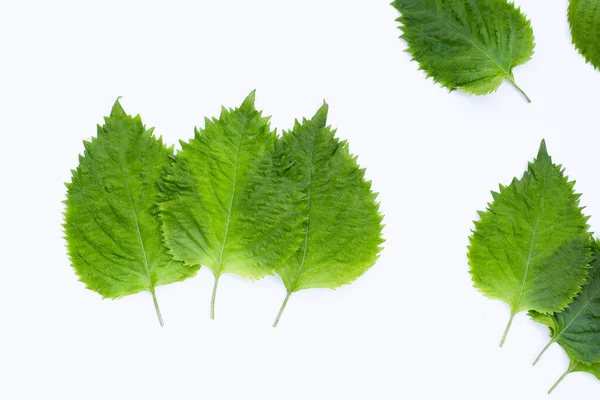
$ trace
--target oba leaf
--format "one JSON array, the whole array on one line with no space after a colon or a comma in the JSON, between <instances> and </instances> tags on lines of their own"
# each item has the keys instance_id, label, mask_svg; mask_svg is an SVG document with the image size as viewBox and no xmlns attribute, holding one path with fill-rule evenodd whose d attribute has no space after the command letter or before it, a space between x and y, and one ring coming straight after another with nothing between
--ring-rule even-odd
<instances>
[{"instance_id":1,"label":"oba leaf","mask_svg":"<svg viewBox=\"0 0 600 400\"><path fill-rule=\"evenodd\" d=\"M292 293L309 288L336 288L353 281L369 269L375 262L381 249L382 216L379 212L375 194L371 190L371 184L364 179L364 170L359 167L354 156L350 155L347 143L334 138L335 132L325 125L329 106L323 105L312 120L303 120L301 125L297 120L293 130L284 133L278 144L282 164L290 167L282 169L286 177L299 184L304 199L298 206L305 218L302 228L302 243L290 258L276 266L276 271L281 277L287 290L287 295L274 324L275 327Z\"/></svg>"},{"instance_id":2,"label":"oba leaf","mask_svg":"<svg viewBox=\"0 0 600 400\"><path fill-rule=\"evenodd\" d=\"M592 262L589 272L589 280L575 300L562 312L542 317L537 313L531 312L533 319L550 327L551 331L551 340L542 351L533 364L537 363L545 351L554 343L559 343L565 350L571 359L586 364L596 363L600 362L600 257L600 245L594 241L593 248L593 255L596 259Z\"/></svg>"},{"instance_id":3,"label":"oba leaf","mask_svg":"<svg viewBox=\"0 0 600 400\"><path fill-rule=\"evenodd\" d=\"M186 143L182 142L182 148L167 169L162 181L164 194L160 206L165 241L175 259L191 266L204 265L211 269L215 277L214 288L211 303L211 318L214 318L214 306L219 278L225 273L233 273L249 279L257 279L272 273L274 264L290 256L300 241L299 221L303 217L295 211L294 202L298 200L294 183L280 177L275 171L278 167L272 163L276 134L270 130L268 119L261 116L254 106L255 98L253 91L245 100L239 109L232 110L222 109L219 119L206 120L204 129L197 130L193 139Z\"/></svg>"},{"instance_id":4,"label":"oba leaf","mask_svg":"<svg viewBox=\"0 0 600 400\"><path fill-rule=\"evenodd\" d=\"M520 180L515 178L509 186L500 186L500 193L493 193L493 201L484 212L480 212L480 220L475 223L475 229L471 237L468 255L474 286L490 298L503 300L509 304L511 311L510 320L502 340L502 346L515 315L522 311L531 310L546 314L564 310L579 292L587 277L588 264L591 260L589 247L590 239L586 217L579 205L579 196L572 191L574 184L565 177L561 166L553 165L543 140L537 158L529 167Z\"/></svg>"},{"instance_id":5,"label":"oba leaf","mask_svg":"<svg viewBox=\"0 0 600 400\"><path fill-rule=\"evenodd\" d=\"M568 18L571 28L572 42L583 57L596 68L600 68L600 5L598 0L570 0L568 12Z\"/></svg>"},{"instance_id":6,"label":"oba leaf","mask_svg":"<svg viewBox=\"0 0 600 400\"><path fill-rule=\"evenodd\" d=\"M98 126L97 137L88 142L84 142L85 152L79 159L79 165L72 175L72 182L68 184L65 218L65 229L68 251L73 266L80 279L89 288L108 298L117 298L142 291L149 291L152 295L159 320L162 326L162 321L155 293L155 286L183 280L195 274L196 270L172 260L162 242L156 204L158 193L157 182L173 151L153 136L153 129L146 129L138 115L134 118L127 115L118 101L114 104L110 117L106 118L104 126Z\"/></svg>"},{"instance_id":7,"label":"oba leaf","mask_svg":"<svg viewBox=\"0 0 600 400\"><path fill-rule=\"evenodd\" d=\"M596 259L592 262L589 272L589 281L583 288L580 294L567 309L559 313L546 315L531 311L530 314L532 319L549 327L551 336L550 341L535 360L534 365L538 362L541 357L552 344L557 343L565 350L571 361L570 365L567 371L553 387L550 392L571 372L590 372L600 379L600 245L597 241L592 244L593 255Z\"/></svg>"},{"instance_id":8,"label":"oba leaf","mask_svg":"<svg viewBox=\"0 0 600 400\"><path fill-rule=\"evenodd\" d=\"M408 44L408 51L419 64L422 69L437 82L451 90L459 89L471 94L482 95L490 93L498 89L505 78L530 101L526 94L516 85L512 69L531 59L534 47L533 33L529 21L513 4L503 0L396 0L391 4L403 14L397 21L401 23L402 37Z\"/></svg>"}]
</instances>

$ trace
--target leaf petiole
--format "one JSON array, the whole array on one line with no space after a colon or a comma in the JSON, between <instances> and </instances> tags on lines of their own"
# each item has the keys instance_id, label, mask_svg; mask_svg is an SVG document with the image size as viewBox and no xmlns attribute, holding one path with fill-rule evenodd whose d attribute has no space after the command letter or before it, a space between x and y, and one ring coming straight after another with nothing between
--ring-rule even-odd
<instances>
[{"instance_id":1,"label":"leaf petiole","mask_svg":"<svg viewBox=\"0 0 600 400\"><path fill-rule=\"evenodd\" d=\"M509 321L503 335L500 343L500 347L503 347L509 331L512 325L513 319L514 321L515 314L511 314Z\"/></svg>"},{"instance_id":2,"label":"leaf petiole","mask_svg":"<svg viewBox=\"0 0 600 400\"><path fill-rule=\"evenodd\" d=\"M528 103L531 103L531 99L528 96L516 83L513 76L506 78L511 84L514 87L524 96Z\"/></svg>"},{"instance_id":3,"label":"leaf petiole","mask_svg":"<svg viewBox=\"0 0 600 400\"><path fill-rule=\"evenodd\" d=\"M216 297L218 284L219 279L216 275L212 293L211 301L210 316L213 321L214 319L215 301Z\"/></svg>"},{"instance_id":4,"label":"leaf petiole","mask_svg":"<svg viewBox=\"0 0 600 400\"><path fill-rule=\"evenodd\" d=\"M274 328L277 327L279 321L281 317L283 312L285 309L291 294L291 292L288 292L282 305L277 316L273 325Z\"/></svg>"},{"instance_id":5,"label":"leaf petiole","mask_svg":"<svg viewBox=\"0 0 600 400\"><path fill-rule=\"evenodd\" d=\"M558 380L550 389L547 394L551 394L562 381L576 368L579 363L575 362L576 363L572 363L572 364L569 368Z\"/></svg>"},{"instance_id":6,"label":"leaf petiole","mask_svg":"<svg viewBox=\"0 0 600 400\"><path fill-rule=\"evenodd\" d=\"M545 352L549 349L551 345L555 343L555 339L553 339L548 342L548 343L543 349L540 353L535 360L532 365L535 366L539 361Z\"/></svg>"},{"instance_id":7,"label":"leaf petiole","mask_svg":"<svg viewBox=\"0 0 600 400\"><path fill-rule=\"evenodd\" d=\"M152 288L151 293L153 299L154 305L161 328L164 324L161 313L158 303L156 295L154 289L153 290Z\"/></svg>"}]
</instances>

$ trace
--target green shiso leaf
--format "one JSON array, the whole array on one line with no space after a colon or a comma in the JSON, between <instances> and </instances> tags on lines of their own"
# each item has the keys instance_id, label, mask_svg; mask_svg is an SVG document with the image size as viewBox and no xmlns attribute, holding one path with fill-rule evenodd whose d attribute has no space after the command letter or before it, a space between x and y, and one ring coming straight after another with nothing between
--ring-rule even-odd
<instances>
[{"instance_id":1,"label":"green shiso leaf","mask_svg":"<svg viewBox=\"0 0 600 400\"><path fill-rule=\"evenodd\" d=\"M301 236L300 223L302 216L296 210L294 204L299 200L295 183L281 177L274 162L276 135L270 128L268 121L255 107L255 95L253 91L238 109L223 109L218 119L206 119L204 129L196 130L194 138L186 142L181 142L182 148L167 168L162 181L163 197L160 204L160 212L166 244L174 258L192 266L205 266L212 270L215 280L211 305L211 318L214 318L215 300L219 278L226 273L233 273L248 279L255 280L273 273L273 266L289 257L297 247Z\"/></svg>"},{"instance_id":2,"label":"green shiso leaf","mask_svg":"<svg viewBox=\"0 0 600 400\"><path fill-rule=\"evenodd\" d=\"M531 311L530 314L532 319L549 327L551 339L534 362L534 366L552 344L557 343L565 350L571 361L567 374L571 372L589 372L600 378L600 245L596 240L591 247L595 259L591 264L589 272L589 280L575 300L563 312L546 315ZM566 376L564 375L559 382Z\"/></svg>"},{"instance_id":3,"label":"green shiso leaf","mask_svg":"<svg viewBox=\"0 0 600 400\"><path fill-rule=\"evenodd\" d=\"M571 30L572 41L579 53L596 69L600 68L600 6L597 0L570 0L568 11L568 18Z\"/></svg>"},{"instance_id":4,"label":"green shiso leaf","mask_svg":"<svg viewBox=\"0 0 600 400\"><path fill-rule=\"evenodd\" d=\"M480 212L480 220L475 223L475 229L470 239L468 254L470 270L475 287L489 298L503 300L510 306L511 314L510 320L501 342L503 344L514 317L519 312L532 310L539 313L548 314L564 310L580 292L587 279L589 263L591 259L589 226L579 204L579 196L573 192L574 183L564 176L562 167L554 164L547 152L545 142L542 142L537 158L532 162L520 180L515 178L509 186L500 186L500 193L493 193L493 201L484 212Z\"/></svg>"},{"instance_id":5,"label":"green shiso leaf","mask_svg":"<svg viewBox=\"0 0 600 400\"><path fill-rule=\"evenodd\" d=\"M333 289L352 282L368 270L375 262L382 247L382 219L376 199L377 195L371 189L371 183L364 178L365 170L360 168L354 156L349 153L348 144L335 138L335 131L326 125L328 107L325 103L311 120L296 121L293 130L284 133L278 144L284 176L299 185L303 197L297 208L304 217L301 243L291 257L276 266L275 270L281 277L287 290L287 295L274 324L276 326L292 293L309 288L328 288Z\"/></svg>"},{"instance_id":6,"label":"green shiso leaf","mask_svg":"<svg viewBox=\"0 0 600 400\"><path fill-rule=\"evenodd\" d=\"M169 255L160 235L160 224L157 216L158 180L173 151L153 136L153 129L146 129L138 115L134 118L126 114L117 100L103 126L98 126L97 136L89 142L84 142L85 152L79 159L79 166L73 171L71 183L67 184L67 193L65 219L65 229L68 251L73 266L80 279L89 288L108 298L117 298L142 291L149 291L152 295L159 320L163 324L155 293L155 286L183 280L195 274L196 270L173 260Z\"/></svg>"},{"instance_id":7,"label":"green shiso leaf","mask_svg":"<svg viewBox=\"0 0 600 400\"><path fill-rule=\"evenodd\" d=\"M517 86L513 74L513 68L530 60L534 49L534 38L530 23L520 10L505 0L396 0L391 4L402 13L398 20L402 33L401 37L409 44L407 50L425 73L443 86L451 90L459 89L470 94L483 95L496 91L504 80L508 81L530 101L527 95Z\"/></svg>"}]
</instances>

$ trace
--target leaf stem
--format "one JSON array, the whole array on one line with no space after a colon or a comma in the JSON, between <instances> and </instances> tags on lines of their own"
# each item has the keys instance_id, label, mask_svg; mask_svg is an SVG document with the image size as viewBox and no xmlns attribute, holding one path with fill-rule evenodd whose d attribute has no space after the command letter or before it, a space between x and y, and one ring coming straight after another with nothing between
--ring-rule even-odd
<instances>
[{"instance_id":1,"label":"leaf stem","mask_svg":"<svg viewBox=\"0 0 600 400\"><path fill-rule=\"evenodd\" d=\"M558 380L551 388L548 392L548 394L551 394L556 388L574 369L578 364L579 363L575 362L569 368Z\"/></svg>"},{"instance_id":2,"label":"leaf stem","mask_svg":"<svg viewBox=\"0 0 600 400\"><path fill-rule=\"evenodd\" d=\"M155 309L157 314L158 319L161 326L161 327L165 325L164 324L160 309L158 303L156 295L154 289L152 289L151 292Z\"/></svg>"},{"instance_id":3,"label":"leaf stem","mask_svg":"<svg viewBox=\"0 0 600 400\"><path fill-rule=\"evenodd\" d=\"M291 294L291 292L288 292L282 305L277 316L273 325L274 328L277 327L278 323L287 304Z\"/></svg>"},{"instance_id":4,"label":"leaf stem","mask_svg":"<svg viewBox=\"0 0 600 400\"><path fill-rule=\"evenodd\" d=\"M512 325L515 315L516 314L511 314L508 324L505 330L500 343L500 347L503 347L509 331Z\"/></svg>"},{"instance_id":5,"label":"leaf stem","mask_svg":"<svg viewBox=\"0 0 600 400\"><path fill-rule=\"evenodd\" d=\"M523 95L528 102L529 103L531 103L531 99L528 96L516 83L514 79L514 77L510 76L512 77L508 77L507 79L512 85L514 87Z\"/></svg>"},{"instance_id":6,"label":"leaf stem","mask_svg":"<svg viewBox=\"0 0 600 400\"><path fill-rule=\"evenodd\" d=\"M556 339L553 339L548 342L548 343L543 349L540 353L535 360L532 365L535 366L541 358L545 352L549 349L552 344L554 344L555 340Z\"/></svg>"},{"instance_id":7,"label":"leaf stem","mask_svg":"<svg viewBox=\"0 0 600 400\"><path fill-rule=\"evenodd\" d=\"M210 317L213 321L215 318L214 319L215 302L219 278L216 276L215 275L215 280L213 288L211 300Z\"/></svg>"}]
</instances>

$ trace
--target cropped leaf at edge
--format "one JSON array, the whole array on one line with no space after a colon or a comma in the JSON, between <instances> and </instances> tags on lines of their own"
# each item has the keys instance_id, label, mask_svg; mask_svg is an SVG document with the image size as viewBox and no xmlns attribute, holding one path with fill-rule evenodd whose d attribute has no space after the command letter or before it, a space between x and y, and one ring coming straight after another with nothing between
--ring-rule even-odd
<instances>
[{"instance_id":1,"label":"cropped leaf at edge","mask_svg":"<svg viewBox=\"0 0 600 400\"><path fill-rule=\"evenodd\" d=\"M600 380L600 363L596 363L588 365L578 362L571 360L568 370L565 373L550 390L549 393L551 393L561 382L565 377L571 373L578 372L584 372L593 375L596 379Z\"/></svg>"},{"instance_id":2,"label":"cropped leaf at edge","mask_svg":"<svg viewBox=\"0 0 600 400\"><path fill-rule=\"evenodd\" d=\"M551 340L542 351L534 363L538 361L545 351L554 343L559 343L565 350L571 359L587 364L600 363L600 244L595 241L592 247L594 260L591 264L589 271L589 280L583 287L582 291L564 311L548 315L541 315L535 312L529 312L533 319L548 326L551 331Z\"/></svg>"},{"instance_id":3,"label":"cropped leaf at edge","mask_svg":"<svg viewBox=\"0 0 600 400\"><path fill-rule=\"evenodd\" d=\"M534 46L533 32L530 23L518 8L505 0L396 0L391 4L402 13L397 20L403 33L401 37L408 43L408 51L419 64L421 69L436 82L451 90L459 89L471 94L482 95L496 91L505 78L530 101L529 97L516 85L512 69L530 60L533 54Z\"/></svg>"},{"instance_id":4,"label":"cropped leaf at edge","mask_svg":"<svg viewBox=\"0 0 600 400\"><path fill-rule=\"evenodd\" d=\"M569 0L568 17L571 31L572 41L579 53L596 69L600 69L600 6L597 0Z\"/></svg>"},{"instance_id":5,"label":"cropped leaf at edge","mask_svg":"<svg viewBox=\"0 0 600 400\"><path fill-rule=\"evenodd\" d=\"M559 313L547 315L531 311L530 315L533 320L549 327L551 339L536 359L534 365L538 362L541 357L552 344L557 343L565 350L571 362L567 371L553 387L551 391L571 372L588 372L600 379L600 244L595 240L592 246L594 259L590 267L590 275L588 283L583 287L582 291L568 308Z\"/></svg>"},{"instance_id":6,"label":"cropped leaf at edge","mask_svg":"<svg viewBox=\"0 0 600 400\"><path fill-rule=\"evenodd\" d=\"M546 314L560 311L566 308L580 291L587 278L588 264L591 260L589 226L579 204L579 196L573 192L574 183L564 176L562 167L553 164L543 140L538 155L520 180L515 178L509 186L500 186L499 193L492 192L493 200L485 212L481 212L470 240L468 255L471 275L476 288L489 298L503 300L509 304L511 311L510 320L500 345L502 345L515 315L522 311L532 310Z\"/></svg>"},{"instance_id":7,"label":"cropped leaf at edge","mask_svg":"<svg viewBox=\"0 0 600 400\"><path fill-rule=\"evenodd\" d=\"M369 269L375 262L382 247L382 219L375 193L371 189L371 182L364 180L365 170L359 167L354 156L349 153L348 144L335 138L335 131L325 125L329 108L325 103L311 120L296 121L293 130L285 132L277 143L283 164L290 167L283 169L285 176L299 184L304 200L297 206L304 216L302 242L292 257L277 265L276 271L281 277L288 292L273 326L276 326L292 293L309 288L328 288L333 289L352 282Z\"/></svg>"},{"instance_id":8,"label":"cropped leaf at edge","mask_svg":"<svg viewBox=\"0 0 600 400\"><path fill-rule=\"evenodd\" d=\"M196 274L196 268L191 268L172 260L162 242L156 204L158 193L158 180L173 151L153 136L153 129L146 129L138 115L134 118L127 115L117 100L103 126L98 126L97 137L85 143L85 154L79 157L79 166L73 171L72 182L68 184L65 218L65 231L69 256L76 272L89 289L96 291L106 298L117 298L142 291L149 291L153 298L159 320L163 324L155 294L155 286L183 280Z\"/></svg>"},{"instance_id":9,"label":"cropped leaf at edge","mask_svg":"<svg viewBox=\"0 0 600 400\"><path fill-rule=\"evenodd\" d=\"M593 375L596 379L600 380L600 363L596 363L587 365L583 363L570 359L569 366L567 369L559 378L549 390L547 394L551 394L559 385L564 379L572 373L579 372L585 372Z\"/></svg>"},{"instance_id":10,"label":"cropped leaf at edge","mask_svg":"<svg viewBox=\"0 0 600 400\"><path fill-rule=\"evenodd\" d=\"M214 307L219 278L225 273L232 273L254 280L273 273L273 265L288 257L295 249L300 238L299 221L301 217L295 210L294 202L299 200L293 183L281 178L274 171L277 167L272 163L276 134L270 130L268 120L254 107L255 95L253 91L238 109L222 109L219 119L205 119L205 128L196 130L195 135L189 142L181 142L182 148L167 168L162 180L163 194L160 205L160 212L166 244L174 258L190 265L204 265L211 269L215 277L211 306L211 318L214 318Z\"/></svg>"}]
</instances>

